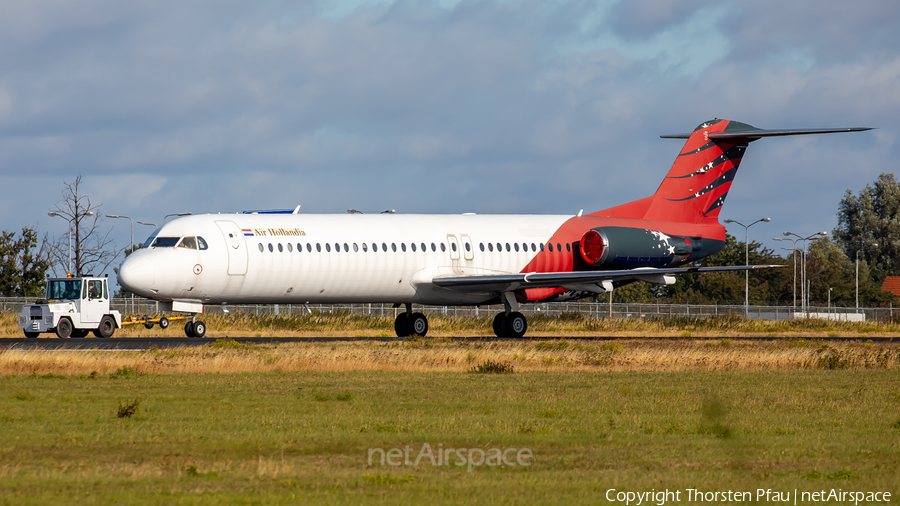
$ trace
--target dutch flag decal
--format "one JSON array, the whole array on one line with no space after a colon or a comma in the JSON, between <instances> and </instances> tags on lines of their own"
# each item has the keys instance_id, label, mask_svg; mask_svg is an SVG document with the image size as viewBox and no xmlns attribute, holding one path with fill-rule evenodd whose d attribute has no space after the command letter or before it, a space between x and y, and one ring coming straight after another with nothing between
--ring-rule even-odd
<instances>
[{"instance_id":1,"label":"dutch flag decal","mask_svg":"<svg viewBox=\"0 0 900 506\"><path fill-rule=\"evenodd\" d=\"M254 236L252 229L242 229L244 236Z\"/></svg>"}]
</instances>

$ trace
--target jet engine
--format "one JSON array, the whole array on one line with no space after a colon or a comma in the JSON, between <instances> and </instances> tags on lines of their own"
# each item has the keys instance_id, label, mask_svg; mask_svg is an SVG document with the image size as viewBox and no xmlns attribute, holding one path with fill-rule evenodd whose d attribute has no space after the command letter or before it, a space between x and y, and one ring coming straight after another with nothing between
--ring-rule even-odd
<instances>
[{"instance_id":1,"label":"jet engine","mask_svg":"<svg viewBox=\"0 0 900 506\"><path fill-rule=\"evenodd\" d=\"M604 269L628 269L642 267L664 267L683 263L693 252L701 250L700 239L669 235L658 231L639 228L617 227L599 227L587 231L583 236L580 243L580 253L583 260L592 267Z\"/></svg>"}]
</instances>

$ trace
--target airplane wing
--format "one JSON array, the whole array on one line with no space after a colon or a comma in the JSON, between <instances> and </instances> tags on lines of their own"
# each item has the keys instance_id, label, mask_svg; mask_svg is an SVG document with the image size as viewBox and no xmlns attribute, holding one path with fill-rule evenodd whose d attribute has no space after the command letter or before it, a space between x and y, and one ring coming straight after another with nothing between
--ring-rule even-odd
<instances>
[{"instance_id":1,"label":"airplane wing","mask_svg":"<svg viewBox=\"0 0 900 506\"><path fill-rule=\"evenodd\" d=\"M560 287L573 290L579 290L603 293L611 289L613 281L640 280L658 284L674 284L674 275L679 274L751 270L784 267L780 265L754 265L746 266L696 267L661 268L640 268L623 270L526 273L493 275L445 276L433 278L432 283L437 286L462 292L477 293L494 293L533 288L551 288Z\"/></svg>"}]
</instances>

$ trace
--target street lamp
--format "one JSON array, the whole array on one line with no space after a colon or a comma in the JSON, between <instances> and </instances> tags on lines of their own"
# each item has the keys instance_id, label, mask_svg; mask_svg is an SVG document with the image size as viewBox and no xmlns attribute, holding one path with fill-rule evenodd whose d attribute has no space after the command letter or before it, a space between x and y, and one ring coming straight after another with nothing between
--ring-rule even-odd
<instances>
[{"instance_id":1,"label":"street lamp","mask_svg":"<svg viewBox=\"0 0 900 506\"><path fill-rule=\"evenodd\" d=\"M177 213L169 214L164 217L163 224L164 225L167 218L173 216L185 216L193 214L190 212L184 212L182 213Z\"/></svg>"},{"instance_id":2,"label":"street lamp","mask_svg":"<svg viewBox=\"0 0 900 506\"><path fill-rule=\"evenodd\" d=\"M793 257L794 278L793 281L793 304L794 310L796 307L796 276L797 272L796 267L796 255L797 249L796 245L797 239L783 238L774 238L771 240L778 241L792 241L793 245L793 249L783 248L781 249L788 251L792 251Z\"/></svg>"},{"instance_id":3,"label":"street lamp","mask_svg":"<svg viewBox=\"0 0 900 506\"><path fill-rule=\"evenodd\" d=\"M857 248L856 253L856 263L855 261L856 267L856 308L858 312L859 306L859 249L861 248ZM871 243L867 246L877 247L879 245L876 243Z\"/></svg>"},{"instance_id":4,"label":"street lamp","mask_svg":"<svg viewBox=\"0 0 900 506\"><path fill-rule=\"evenodd\" d=\"M134 225L133 219L127 216L113 215L107 214L106 217L111 218L129 219L130 223L131 235L129 250L130 249L132 253L134 250L134 238L133 223ZM131 293L132 305L132 311L134 307L134 295L135 294Z\"/></svg>"},{"instance_id":5,"label":"street lamp","mask_svg":"<svg viewBox=\"0 0 900 506\"><path fill-rule=\"evenodd\" d=\"M153 226L153 227L158 229L159 227L156 225L152 223L140 222L136 222L139 224L149 226Z\"/></svg>"},{"instance_id":6,"label":"street lamp","mask_svg":"<svg viewBox=\"0 0 900 506\"><path fill-rule=\"evenodd\" d=\"M755 221L747 225L745 225L737 221L725 218L724 223L728 224L735 223L745 228L745 266L749 266L749 248L748 244L749 236L749 227L760 222L771 222L770 218L766 217ZM745 270L745 316L749 316L749 270Z\"/></svg>"},{"instance_id":7,"label":"street lamp","mask_svg":"<svg viewBox=\"0 0 900 506\"><path fill-rule=\"evenodd\" d=\"M74 220L74 217L71 219L63 214L56 212L50 211L52 212L48 212L48 216L55 217L61 217L68 221L68 263L67 274L71 274L72 270L72 224ZM85 213L84 212L83 216L91 216L95 213L89 211Z\"/></svg>"},{"instance_id":8,"label":"street lamp","mask_svg":"<svg viewBox=\"0 0 900 506\"><path fill-rule=\"evenodd\" d=\"M809 298L809 288L806 286L807 282L806 263L807 259L807 240L816 239L823 237L827 237L827 232L823 231L804 237L792 232L785 231L782 235L786 237L793 236L804 241L803 249L802 264L801 297L803 310L805 315L808 316Z\"/></svg>"},{"instance_id":9,"label":"street lamp","mask_svg":"<svg viewBox=\"0 0 900 506\"><path fill-rule=\"evenodd\" d=\"M107 214L106 217L111 218L116 218L129 219L130 223L131 235L130 249L133 250L134 248L134 236L133 225L134 223L133 219L127 216L113 215Z\"/></svg>"}]
</instances>

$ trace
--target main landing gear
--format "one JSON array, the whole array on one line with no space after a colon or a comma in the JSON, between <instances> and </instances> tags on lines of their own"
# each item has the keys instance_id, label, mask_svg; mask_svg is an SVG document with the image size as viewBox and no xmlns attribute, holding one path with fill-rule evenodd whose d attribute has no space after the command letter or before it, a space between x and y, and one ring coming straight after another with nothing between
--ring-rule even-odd
<instances>
[{"instance_id":1,"label":"main landing gear","mask_svg":"<svg viewBox=\"0 0 900 506\"><path fill-rule=\"evenodd\" d=\"M515 311L507 313L500 313L495 316L493 324L493 331L497 337L522 338L527 330L527 321L525 317L522 313Z\"/></svg>"},{"instance_id":2,"label":"main landing gear","mask_svg":"<svg viewBox=\"0 0 900 506\"><path fill-rule=\"evenodd\" d=\"M512 292L500 294L505 306L505 311L496 315L493 322L493 331L497 337L518 339L524 336L528 327L527 319L518 309L518 304ZM396 317L394 326L396 335L400 337L417 336L422 337L426 336L428 329L428 320L424 314L412 311L412 304L404 303L405 310ZM400 307L399 303L394 307Z\"/></svg>"},{"instance_id":3,"label":"main landing gear","mask_svg":"<svg viewBox=\"0 0 900 506\"><path fill-rule=\"evenodd\" d=\"M189 338L204 338L206 331L206 326L204 322L199 320L195 321L190 321L185 324L184 329L185 334Z\"/></svg>"},{"instance_id":4,"label":"main landing gear","mask_svg":"<svg viewBox=\"0 0 900 506\"><path fill-rule=\"evenodd\" d=\"M427 334L428 328L428 322L425 315L417 312L413 314L411 304L405 304L406 310L398 315L395 321L395 333L400 337L416 336L423 337Z\"/></svg>"},{"instance_id":5,"label":"main landing gear","mask_svg":"<svg viewBox=\"0 0 900 506\"><path fill-rule=\"evenodd\" d=\"M494 319L493 326L493 331L497 337L518 338L523 337L527 330L528 325L526 317L518 311L518 304L513 293L509 292L500 294L505 306L505 312L497 314Z\"/></svg>"}]
</instances>

